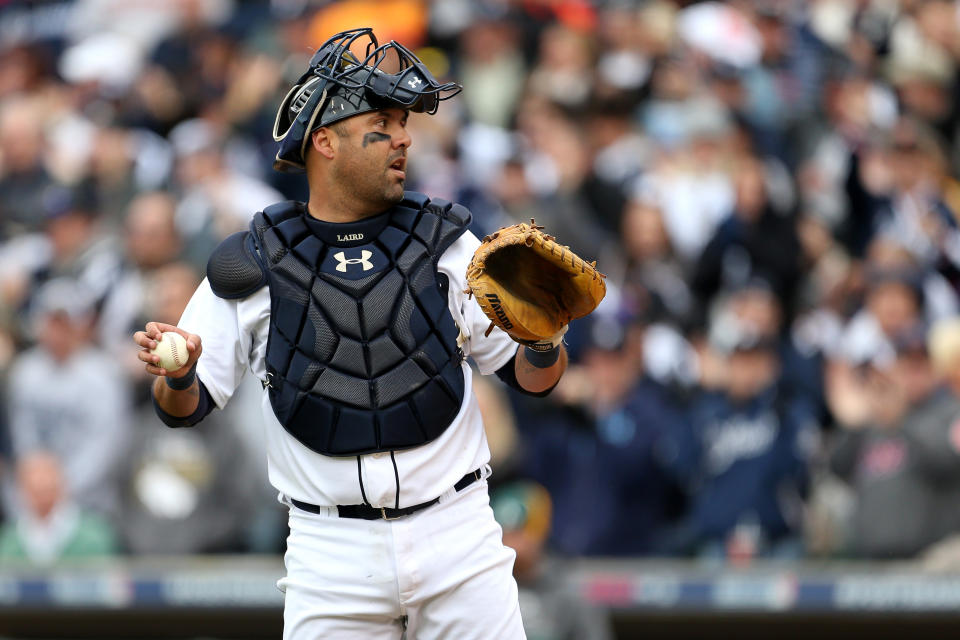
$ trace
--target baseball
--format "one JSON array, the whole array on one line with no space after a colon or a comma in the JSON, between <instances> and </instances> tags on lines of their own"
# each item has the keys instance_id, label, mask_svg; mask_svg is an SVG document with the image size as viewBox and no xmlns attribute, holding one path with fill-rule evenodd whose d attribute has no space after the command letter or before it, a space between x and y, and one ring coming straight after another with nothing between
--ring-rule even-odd
<instances>
[{"instance_id":1,"label":"baseball","mask_svg":"<svg viewBox=\"0 0 960 640\"><path fill-rule=\"evenodd\" d=\"M179 334L175 332L163 332L162 336L155 349L151 350L152 354L159 356L160 359L157 365L169 372L175 371L183 367L186 363L189 357L186 340Z\"/></svg>"}]
</instances>

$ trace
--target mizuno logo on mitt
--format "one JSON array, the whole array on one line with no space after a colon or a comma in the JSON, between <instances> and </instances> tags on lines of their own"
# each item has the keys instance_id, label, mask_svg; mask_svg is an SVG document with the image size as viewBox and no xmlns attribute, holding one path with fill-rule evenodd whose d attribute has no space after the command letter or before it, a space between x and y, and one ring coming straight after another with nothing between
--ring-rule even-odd
<instances>
[{"instance_id":1,"label":"mizuno logo on mitt","mask_svg":"<svg viewBox=\"0 0 960 640\"><path fill-rule=\"evenodd\" d=\"M508 329L513 328L513 325L509 320L506 314L503 310L500 299L497 295L488 293L484 295L490 302L493 312L501 323L503 328Z\"/></svg>"}]
</instances>

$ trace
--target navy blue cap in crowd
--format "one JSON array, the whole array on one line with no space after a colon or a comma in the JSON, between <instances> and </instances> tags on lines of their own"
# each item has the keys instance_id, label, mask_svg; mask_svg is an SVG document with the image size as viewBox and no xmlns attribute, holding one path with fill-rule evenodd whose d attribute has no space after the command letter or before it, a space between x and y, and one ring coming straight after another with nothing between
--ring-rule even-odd
<instances>
[{"instance_id":1,"label":"navy blue cap in crowd","mask_svg":"<svg viewBox=\"0 0 960 640\"><path fill-rule=\"evenodd\" d=\"M352 116L389 107L397 107L415 112L434 114L440 102L459 93L463 87L454 82L439 83L412 51L393 40L380 46L371 28L359 28L338 33L322 44L310 61L310 69L299 78L280 104L274 125L273 138L280 143L273 169L286 172L302 172L305 168L305 152L312 131ZM365 48L366 53L362 61L352 50ZM394 73L386 71L384 66L397 67Z\"/></svg>"}]
</instances>

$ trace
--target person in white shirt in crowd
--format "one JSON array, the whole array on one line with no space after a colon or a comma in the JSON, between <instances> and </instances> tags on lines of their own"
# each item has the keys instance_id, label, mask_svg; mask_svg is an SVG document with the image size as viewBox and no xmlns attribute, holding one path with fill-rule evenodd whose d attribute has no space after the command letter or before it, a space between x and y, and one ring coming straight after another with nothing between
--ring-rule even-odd
<instances>
[{"instance_id":1,"label":"person in white shirt in crowd","mask_svg":"<svg viewBox=\"0 0 960 640\"><path fill-rule=\"evenodd\" d=\"M79 504L109 517L116 516L118 495L117 476L119 465L126 455L130 429L129 386L120 363L91 341L95 300L93 295L74 279L58 278L45 283L36 293L31 318L37 344L19 355L12 363L7 383L8 416L13 456L15 460L37 450L49 451L61 459L66 488Z\"/></svg>"}]
</instances>

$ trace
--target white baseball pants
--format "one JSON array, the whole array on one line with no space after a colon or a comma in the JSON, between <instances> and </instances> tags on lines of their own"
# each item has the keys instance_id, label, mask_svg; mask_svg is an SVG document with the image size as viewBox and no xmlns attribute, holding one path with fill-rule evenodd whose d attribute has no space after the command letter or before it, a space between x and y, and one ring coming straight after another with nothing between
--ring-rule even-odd
<instances>
[{"instance_id":1,"label":"white baseball pants","mask_svg":"<svg viewBox=\"0 0 960 640\"><path fill-rule=\"evenodd\" d=\"M285 595L283 640L400 640L406 623L407 640L502 640L525 639L519 607L516 582L511 574L516 553L502 544L502 532L489 506L486 480L474 483L458 493L452 489L445 493L437 504L406 517L390 521L340 518L334 513L313 514L290 507L290 532L285 560L287 575L277 583Z\"/></svg>"}]
</instances>

